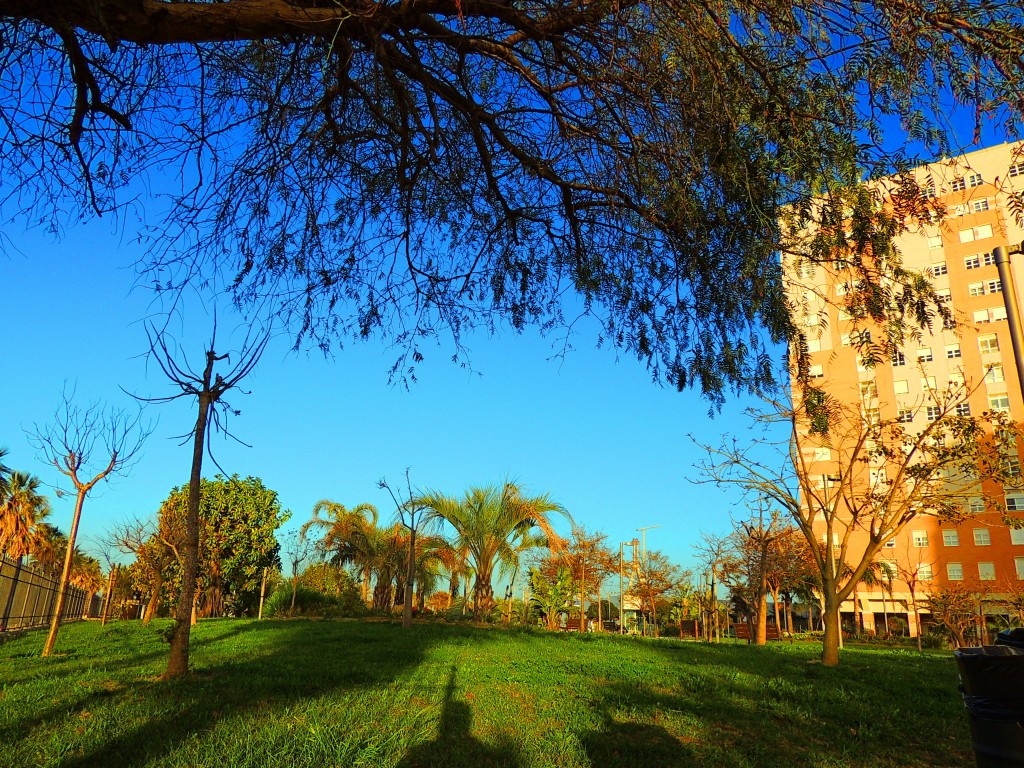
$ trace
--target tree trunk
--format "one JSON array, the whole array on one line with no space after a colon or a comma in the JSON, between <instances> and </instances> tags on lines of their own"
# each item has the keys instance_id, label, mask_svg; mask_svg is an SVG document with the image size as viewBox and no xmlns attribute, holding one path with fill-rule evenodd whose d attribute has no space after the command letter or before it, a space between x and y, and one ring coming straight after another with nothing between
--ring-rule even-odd
<instances>
[{"instance_id":1,"label":"tree trunk","mask_svg":"<svg viewBox=\"0 0 1024 768\"><path fill-rule=\"evenodd\" d=\"M863 622L858 597L858 586L855 582L852 594L852 596L854 611L854 624L855 632L859 635L863 634Z\"/></svg>"},{"instance_id":2,"label":"tree trunk","mask_svg":"<svg viewBox=\"0 0 1024 768\"><path fill-rule=\"evenodd\" d=\"M67 587L74 555L75 542L87 488L79 486L72 524L67 542L67 546L63 568L58 587L57 600L48 635L41 656L46 657L51 656L61 622L61 614L65 603Z\"/></svg>"},{"instance_id":3,"label":"tree trunk","mask_svg":"<svg viewBox=\"0 0 1024 768\"><path fill-rule=\"evenodd\" d=\"M491 583L490 574L478 574L474 584L474 597L473 616L475 621L482 621L489 615L494 603L493 588Z\"/></svg>"},{"instance_id":4,"label":"tree trunk","mask_svg":"<svg viewBox=\"0 0 1024 768\"><path fill-rule=\"evenodd\" d=\"M116 575L118 567L116 564L111 566L110 572L108 576L108 581L105 599L103 603L103 607L101 621L101 626L107 625L110 605L112 600L113 586L116 580Z\"/></svg>"},{"instance_id":5,"label":"tree trunk","mask_svg":"<svg viewBox=\"0 0 1024 768\"><path fill-rule=\"evenodd\" d=\"M781 635L783 629L781 621L779 606L779 593L777 589L772 592L773 605L773 609L775 624L778 633Z\"/></svg>"},{"instance_id":6,"label":"tree trunk","mask_svg":"<svg viewBox=\"0 0 1024 768\"><path fill-rule=\"evenodd\" d=\"M199 547L199 518L202 465L209 412L214 402L210 394L203 392L199 396L199 411L194 435L192 464L185 524L185 540L183 544L182 580L175 613L175 621L171 635L169 660L163 679L170 679L186 675L189 670L189 651L190 633L196 595ZM212 373L212 358L207 364L205 385L208 390Z\"/></svg>"},{"instance_id":7,"label":"tree trunk","mask_svg":"<svg viewBox=\"0 0 1024 768\"><path fill-rule=\"evenodd\" d=\"M297 591L299 580L299 575L293 568L292 588L293 586L289 612L289 617L293 617L297 598ZM266 578L266 569L264 569L264 585Z\"/></svg>"},{"instance_id":8,"label":"tree trunk","mask_svg":"<svg viewBox=\"0 0 1024 768\"><path fill-rule=\"evenodd\" d=\"M758 596L756 618L754 644L760 646L766 645L767 641L767 595L766 591L761 591Z\"/></svg>"},{"instance_id":9,"label":"tree trunk","mask_svg":"<svg viewBox=\"0 0 1024 768\"><path fill-rule=\"evenodd\" d=\"M839 666L839 653L841 638L840 615L840 603L837 597L831 594L825 594L825 604L822 618L824 625L823 649L821 659L824 666Z\"/></svg>"},{"instance_id":10,"label":"tree trunk","mask_svg":"<svg viewBox=\"0 0 1024 768\"><path fill-rule=\"evenodd\" d=\"M415 555L416 533L415 527L410 524L409 550L408 557L403 606L403 628L408 629L412 627L412 610L413 606L415 569L416 560Z\"/></svg>"}]
</instances>

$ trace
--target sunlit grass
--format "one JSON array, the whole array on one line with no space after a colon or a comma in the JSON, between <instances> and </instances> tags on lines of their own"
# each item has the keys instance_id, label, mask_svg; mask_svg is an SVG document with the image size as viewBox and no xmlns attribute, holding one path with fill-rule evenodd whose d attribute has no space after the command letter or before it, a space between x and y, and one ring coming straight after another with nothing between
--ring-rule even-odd
<instances>
[{"instance_id":1,"label":"sunlit grass","mask_svg":"<svg viewBox=\"0 0 1024 768\"><path fill-rule=\"evenodd\" d=\"M815 645L774 644L766 648L520 632L425 624L407 631L388 623L218 620L201 623L194 631L193 676L184 681L160 682L167 647L159 635L165 624L146 628L137 623L81 624L64 627L54 659L37 659L44 637L34 634L0 645L0 740L8 766L95 766L555 766L964 766L972 761L966 718L956 687L956 669L950 654L919 655L905 650L848 649L838 670L818 665Z\"/></svg>"}]
</instances>

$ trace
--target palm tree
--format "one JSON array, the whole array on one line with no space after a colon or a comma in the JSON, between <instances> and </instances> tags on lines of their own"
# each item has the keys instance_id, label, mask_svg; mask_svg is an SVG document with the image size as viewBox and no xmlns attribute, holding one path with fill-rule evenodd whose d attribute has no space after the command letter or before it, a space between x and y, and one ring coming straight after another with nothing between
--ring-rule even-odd
<instances>
[{"instance_id":1,"label":"palm tree","mask_svg":"<svg viewBox=\"0 0 1024 768\"><path fill-rule=\"evenodd\" d=\"M305 538L311 528L326 529L316 547L337 566L353 565L361 579L361 593L364 603L369 603L369 594L373 555L368 549L367 544L374 539L377 530L378 514L376 507L368 503L359 504L350 509L339 503L324 499L316 503L313 509L313 518L302 526L300 533Z\"/></svg>"},{"instance_id":2,"label":"palm tree","mask_svg":"<svg viewBox=\"0 0 1024 768\"><path fill-rule=\"evenodd\" d=\"M427 493L417 501L430 509L433 516L448 523L455 531L454 549L467 549L476 577L474 583L474 620L480 620L489 615L495 603L492 580L496 565L511 568L518 560L518 554L525 548L560 545L561 540L552 527L551 516L556 512L572 522L564 508L547 496L529 497L514 483L507 482L500 487L492 486L469 489L461 500L435 493Z\"/></svg>"},{"instance_id":3,"label":"palm tree","mask_svg":"<svg viewBox=\"0 0 1024 768\"><path fill-rule=\"evenodd\" d=\"M0 491L0 551L14 558L21 558L39 550L41 542L42 522L51 510L48 499L39 492L41 483L39 479L25 473L15 471L6 473Z\"/></svg>"}]
</instances>

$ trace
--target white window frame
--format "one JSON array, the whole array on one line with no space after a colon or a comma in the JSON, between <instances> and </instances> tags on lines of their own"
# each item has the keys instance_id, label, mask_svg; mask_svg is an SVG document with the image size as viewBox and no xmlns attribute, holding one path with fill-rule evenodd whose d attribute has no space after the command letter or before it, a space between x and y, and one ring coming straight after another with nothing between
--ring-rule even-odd
<instances>
[{"instance_id":1,"label":"white window frame","mask_svg":"<svg viewBox=\"0 0 1024 768\"><path fill-rule=\"evenodd\" d=\"M959 537L958 532L954 529L942 529L943 542L943 546L948 547L959 547Z\"/></svg>"},{"instance_id":2,"label":"white window frame","mask_svg":"<svg viewBox=\"0 0 1024 768\"><path fill-rule=\"evenodd\" d=\"M991 546L991 531L987 528L975 528L973 531L973 539L975 546Z\"/></svg>"}]
</instances>

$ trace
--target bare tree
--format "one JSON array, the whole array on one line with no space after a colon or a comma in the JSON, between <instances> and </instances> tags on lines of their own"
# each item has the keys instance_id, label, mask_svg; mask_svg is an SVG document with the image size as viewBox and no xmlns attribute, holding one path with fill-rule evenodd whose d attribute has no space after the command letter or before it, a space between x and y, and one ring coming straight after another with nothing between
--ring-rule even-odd
<instances>
[{"instance_id":1,"label":"bare tree","mask_svg":"<svg viewBox=\"0 0 1024 768\"><path fill-rule=\"evenodd\" d=\"M73 402L74 392L65 388L61 403L51 424L41 428L37 426L31 437L45 462L67 477L72 486L76 501L58 588L58 597L42 656L47 657L52 653L59 629L75 552L75 543L85 499L97 484L115 475L126 473L137 458L145 440L152 430L141 422L141 411L133 415L123 410L102 407L96 402L82 409Z\"/></svg>"},{"instance_id":2,"label":"bare tree","mask_svg":"<svg viewBox=\"0 0 1024 768\"><path fill-rule=\"evenodd\" d=\"M182 582L175 613L175 622L171 636L169 660L163 679L169 679L187 674L189 666L189 638L198 577L200 488L203 458L207 448L211 427L228 435L226 421L228 414L238 415L222 398L229 391L237 387L257 364L269 340L269 332L247 334L236 357L237 362L223 374L214 371L217 364L226 360L230 365L231 353L218 354L216 320L209 347L204 352L204 366L200 371L194 370L171 349L165 336L148 327L149 352L166 377L181 390L178 394L164 397L146 398L147 402L166 403L182 398L196 398L198 407L197 419L192 430L183 437L191 439L193 448L184 541L181 554Z\"/></svg>"},{"instance_id":3,"label":"bare tree","mask_svg":"<svg viewBox=\"0 0 1024 768\"><path fill-rule=\"evenodd\" d=\"M412 627L412 613L416 567L416 539L418 530L424 522L431 522L430 507L422 497L414 495L410 478L410 469L406 467L405 474L406 496L401 501L394 491L382 477L377 487L387 490L396 506L396 514L401 524L409 531L406 577L403 606L403 629Z\"/></svg>"},{"instance_id":4,"label":"bare tree","mask_svg":"<svg viewBox=\"0 0 1024 768\"><path fill-rule=\"evenodd\" d=\"M294 614L298 586L302 567L305 562L310 559L317 550L317 542L305 536L305 526L302 531L292 531L282 539L282 552L291 569L292 593L289 611L289 617Z\"/></svg>"}]
</instances>

